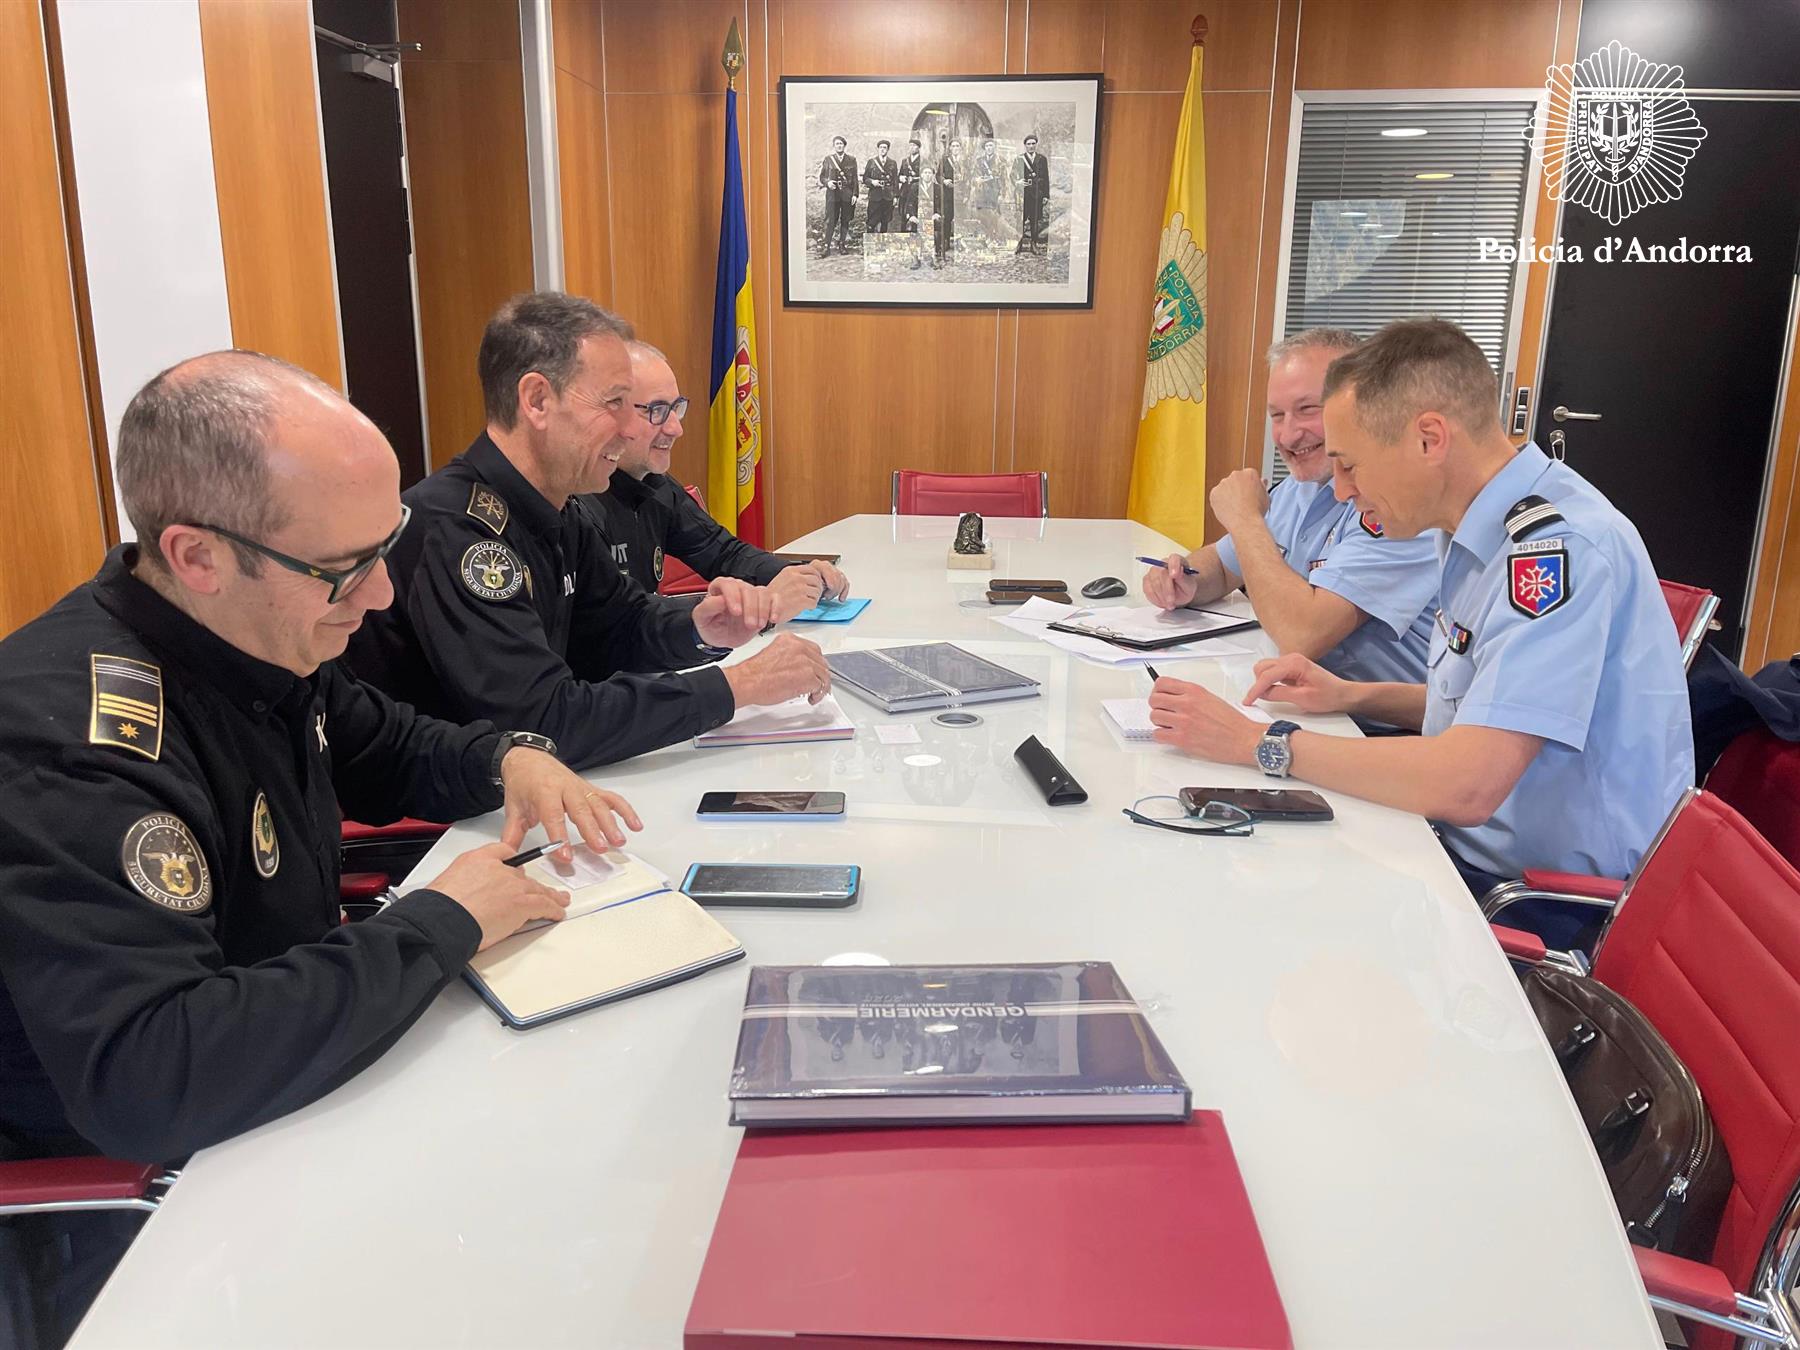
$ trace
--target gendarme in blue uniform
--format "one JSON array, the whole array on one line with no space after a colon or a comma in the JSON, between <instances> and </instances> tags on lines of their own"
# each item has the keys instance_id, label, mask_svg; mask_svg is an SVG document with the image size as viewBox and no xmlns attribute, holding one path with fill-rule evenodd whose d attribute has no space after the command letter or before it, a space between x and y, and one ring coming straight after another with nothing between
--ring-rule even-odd
<instances>
[{"instance_id":1,"label":"gendarme in blue uniform","mask_svg":"<svg viewBox=\"0 0 1800 1350\"><path fill-rule=\"evenodd\" d=\"M1676 630L1645 547L1634 527L1601 493L1572 470L1529 443L1475 498L1453 536L1441 545L1441 617L1430 649L1424 734L1436 734L1453 725L1480 725L1541 736L1546 742L1489 823L1476 827L1440 827L1451 851L1481 870L1510 878L1530 867L1622 878L1634 867L1694 776L1689 703Z\"/></svg>"},{"instance_id":2,"label":"gendarme in blue uniform","mask_svg":"<svg viewBox=\"0 0 1800 1350\"><path fill-rule=\"evenodd\" d=\"M1289 479L1272 492L1265 522L1289 565L1315 586L1341 596L1370 617L1318 662L1340 677L1361 681L1422 682L1431 638L1438 583L1438 531L1429 531L1415 539L1388 538L1349 503L1337 502L1329 481L1305 482ZM1228 535L1216 545L1219 559L1230 572L1242 578L1243 573L1234 541Z\"/></svg>"}]
</instances>

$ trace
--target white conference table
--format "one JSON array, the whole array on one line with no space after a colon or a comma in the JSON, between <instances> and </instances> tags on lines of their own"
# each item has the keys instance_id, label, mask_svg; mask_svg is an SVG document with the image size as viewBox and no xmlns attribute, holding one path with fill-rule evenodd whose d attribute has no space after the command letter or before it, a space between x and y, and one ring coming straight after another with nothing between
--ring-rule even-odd
<instances>
[{"instance_id":1,"label":"white conference table","mask_svg":"<svg viewBox=\"0 0 1800 1350\"><path fill-rule=\"evenodd\" d=\"M943 561L954 520L858 515L794 542L797 549L841 551L854 593L875 601L855 622L805 628L829 648L951 638L1044 681L1040 699L979 707L979 727L943 729L926 713L893 717L840 693L859 730L852 742L700 751L682 744L590 776L629 795L647 823L634 850L677 880L691 861L857 862L866 872L860 905L844 912L719 911L747 948L749 962L525 1033L506 1030L463 984L451 987L382 1061L320 1103L197 1156L111 1280L77 1336L75 1347L675 1347L738 1142L725 1099L748 963L816 963L851 953L898 962L1113 961L1204 1107L1223 1110L1298 1346L1649 1347L1661 1344L1600 1169L1514 977L1423 820L1334 794L1334 824L1259 826L1253 838L1187 839L1127 823L1120 807L1189 784L1257 786L1264 779L1121 738L1102 720L1099 699L1145 693L1145 674L1083 662L993 622L982 597L988 576L1123 577L1136 589L1135 555L1169 551L1155 531L1123 521L989 521L997 572L948 572ZM693 810L704 789L841 788L850 802L843 824L698 824ZM1091 793L1086 805L1048 808L1011 757L1028 734L1045 740ZM1167 662L1169 672L1241 695L1250 657ZM433 876L454 852L498 836L493 816L451 830L417 874ZM872 732L879 722L916 725L919 744L882 745ZM1313 719L1316 728L1356 734L1342 719Z\"/></svg>"}]
</instances>

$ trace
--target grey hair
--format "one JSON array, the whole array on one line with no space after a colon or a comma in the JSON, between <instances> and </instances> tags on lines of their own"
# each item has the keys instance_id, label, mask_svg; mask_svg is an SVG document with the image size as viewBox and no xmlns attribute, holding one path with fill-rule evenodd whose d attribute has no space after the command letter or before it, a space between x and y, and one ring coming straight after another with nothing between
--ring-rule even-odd
<instances>
[{"instance_id":1,"label":"grey hair","mask_svg":"<svg viewBox=\"0 0 1800 1350\"><path fill-rule=\"evenodd\" d=\"M277 358L250 351L232 349L185 361L156 375L132 398L122 417L117 439L116 476L120 494L145 556L158 565L167 565L159 544L164 529L173 524L213 525L259 541L285 526L290 514L278 499L267 456L271 427L280 408L284 385L300 384L342 396L311 374ZM234 541L228 541L245 575L260 576L261 558Z\"/></svg>"},{"instance_id":2,"label":"grey hair","mask_svg":"<svg viewBox=\"0 0 1800 1350\"><path fill-rule=\"evenodd\" d=\"M516 425L519 381L532 372L543 376L559 396L567 387L579 364L581 342L592 336L610 336L629 342L635 335L629 322L583 297L551 290L517 295L506 301L488 322L479 347L478 368L487 420L505 431Z\"/></svg>"},{"instance_id":3,"label":"grey hair","mask_svg":"<svg viewBox=\"0 0 1800 1350\"><path fill-rule=\"evenodd\" d=\"M1358 347L1364 339L1347 329L1332 327L1313 327L1279 340L1268 349L1267 360L1271 367L1290 356L1305 350L1326 350L1338 352L1348 352Z\"/></svg>"},{"instance_id":4,"label":"grey hair","mask_svg":"<svg viewBox=\"0 0 1800 1350\"><path fill-rule=\"evenodd\" d=\"M1478 436L1499 428L1499 387L1495 372L1478 346L1455 324L1435 317L1390 322L1355 350L1335 359L1327 370L1324 388L1325 399L1349 387L1356 392L1355 420L1370 435L1388 444L1400 438L1412 420L1428 410L1447 415Z\"/></svg>"},{"instance_id":5,"label":"grey hair","mask_svg":"<svg viewBox=\"0 0 1800 1350\"><path fill-rule=\"evenodd\" d=\"M643 356L659 360L672 367L672 363L663 351L651 344L640 339L633 339L627 343L629 352L634 356Z\"/></svg>"}]
</instances>

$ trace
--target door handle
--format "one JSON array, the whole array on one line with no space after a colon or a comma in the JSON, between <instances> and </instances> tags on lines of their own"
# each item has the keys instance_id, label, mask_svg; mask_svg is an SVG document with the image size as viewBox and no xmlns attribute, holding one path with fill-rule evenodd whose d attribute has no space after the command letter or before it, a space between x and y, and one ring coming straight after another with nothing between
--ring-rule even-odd
<instances>
[{"instance_id":1,"label":"door handle","mask_svg":"<svg viewBox=\"0 0 1800 1350\"><path fill-rule=\"evenodd\" d=\"M1558 424L1567 421L1587 421L1596 422L1602 420L1602 414L1585 412L1575 412L1562 405L1558 405L1552 411L1551 416Z\"/></svg>"}]
</instances>

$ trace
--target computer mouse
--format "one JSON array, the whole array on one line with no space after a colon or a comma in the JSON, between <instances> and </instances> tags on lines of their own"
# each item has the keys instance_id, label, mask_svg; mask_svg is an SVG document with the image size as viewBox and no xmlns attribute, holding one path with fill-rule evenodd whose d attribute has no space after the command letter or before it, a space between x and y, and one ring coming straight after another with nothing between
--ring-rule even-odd
<instances>
[{"instance_id":1,"label":"computer mouse","mask_svg":"<svg viewBox=\"0 0 1800 1350\"><path fill-rule=\"evenodd\" d=\"M1112 598L1126 595L1128 591L1126 583L1117 577L1103 576L1088 583L1081 588L1082 596L1092 599Z\"/></svg>"}]
</instances>

